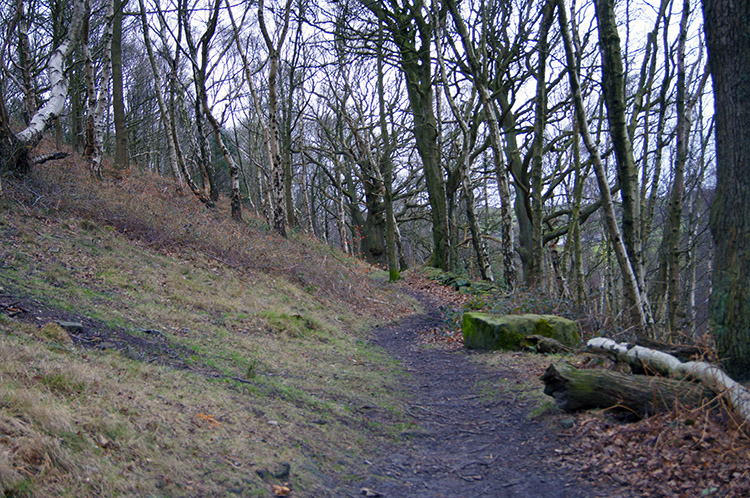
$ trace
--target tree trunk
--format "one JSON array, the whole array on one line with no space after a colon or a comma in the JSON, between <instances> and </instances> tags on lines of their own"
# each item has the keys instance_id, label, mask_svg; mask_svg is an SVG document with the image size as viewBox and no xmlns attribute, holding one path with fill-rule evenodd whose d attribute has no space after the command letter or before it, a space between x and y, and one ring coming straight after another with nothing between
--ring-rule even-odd
<instances>
[{"instance_id":1,"label":"tree trunk","mask_svg":"<svg viewBox=\"0 0 750 498\"><path fill-rule=\"evenodd\" d=\"M362 4L376 15L386 26L398 48L401 66L406 82L407 92L414 123L414 132L416 144L421 160L427 187L432 220L433 252L429 262L434 266L444 270L448 269L450 249L449 244L448 210L445 183L438 144L437 122L435 117L433 88L431 48L434 26L424 18L424 7L419 1L399 7L395 11L385 12L381 3L371 0L361 0Z\"/></svg>"},{"instance_id":2,"label":"tree trunk","mask_svg":"<svg viewBox=\"0 0 750 498\"><path fill-rule=\"evenodd\" d=\"M501 247L503 258L505 284L509 290L514 290L517 281L515 261L513 219L512 219L509 183L505 166L502 160L502 137L495 107L492 101L487 83L482 71L465 23L454 0L448 0L446 3L462 41L462 45L467 58L472 75L474 84L477 88L484 111L486 120L489 130L499 194L501 203L501 217L502 221L501 236Z\"/></svg>"},{"instance_id":3,"label":"tree trunk","mask_svg":"<svg viewBox=\"0 0 750 498\"><path fill-rule=\"evenodd\" d=\"M395 220L393 206L393 165L391 156L392 150L390 135L386 118L384 81L383 52L384 37L382 21L379 21L378 29L377 62L379 113L381 137L383 145L380 161L380 165L384 186L384 199L386 224L385 231L385 244L386 258L389 274L389 282L400 280L400 270L397 259L395 237Z\"/></svg>"},{"instance_id":4,"label":"tree trunk","mask_svg":"<svg viewBox=\"0 0 750 498\"><path fill-rule=\"evenodd\" d=\"M113 25L111 58L112 62L112 97L113 115L115 130L115 157L114 166L117 171L127 169L129 165L128 142L128 134L124 104L122 64L122 33L123 9L129 0L114 0L114 21Z\"/></svg>"},{"instance_id":5,"label":"tree trunk","mask_svg":"<svg viewBox=\"0 0 750 498\"><path fill-rule=\"evenodd\" d=\"M65 40L52 51L47 64L49 89L47 102L31 116L25 129L17 133L13 133L10 127L9 117L4 104L0 107L0 174L7 169L11 169L20 174L26 174L31 164L30 150L40 142L44 132L62 113L68 93L68 81L66 77L64 64L73 51L80 38L81 34L86 3L82 0L75 0L73 4L73 17Z\"/></svg>"},{"instance_id":6,"label":"tree trunk","mask_svg":"<svg viewBox=\"0 0 750 498\"><path fill-rule=\"evenodd\" d=\"M114 0L109 0L105 20L105 31L101 41L104 46L104 50L101 63L102 67L98 95L93 111L93 148L91 156L91 170L96 177L102 178L101 170L103 159L103 146L105 126L105 109L107 108L109 97L109 89L111 69L111 45L113 28L114 10Z\"/></svg>"},{"instance_id":7,"label":"tree trunk","mask_svg":"<svg viewBox=\"0 0 750 498\"><path fill-rule=\"evenodd\" d=\"M605 170L596 144L590 135L578 79L575 69L575 62L571 38L563 0L558 0L559 23L563 37L569 78L576 116L580 132L592 159L602 200L609 237L615 252L623 277L629 310L636 325L646 332L650 327L647 302L641 292L617 224L616 217Z\"/></svg>"},{"instance_id":8,"label":"tree trunk","mask_svg":"<svg viewBox=\"0 0 750 498\"><path fill-rule=\"evenodd\" d=\"M710 303L710 323L717 345L719 354L728 373L741 380L750 379L750 243L750 159L750 2L734 0L704 0L703 5L707 46L714 87L717 169L716 191L711 209L710 225L715 245L714 267Z\"/></svg>"},{"instance_id":9,"label":"tree trunk","mask_svg":"<svg viewBox=\"0 0 750 498\"><path fill-rule=\"evenodd\" d=\"M713 392L699 384L650 376L625 374L613 371L596 369L584 370L578 369L566 362L559 362L551 365L541 377L545 385L544 393L555 398L559 407L567 411L595 408L618 408L633 411L642 416L647 416L658 412L671 410L678 406L698 407L704 401L714 398Z\"/></svg>"},{"instance_id":10,"label":"tree trunk","mask_svg":"<svg viewBox=\"0 0 750 498\"><path fill-rule=\"evenodd\" d=\"M537 43L538 65L536 75L537 84L535 103L534 136L532 147L531 194L532 203L531 232L530 264L526 279L527 286L533 288L541 285L543 278L543 246L542 233L543 211L543 188L542 171L543 163L544 131L546 123L547 101L546 63L548 55L548 33L552 23L555 5L554 0L546 0L544 8Z\"/></svg>"},{"instance_id":11,"label":"tree trunk","mask_svg":"<svg viewBox=\"0 0 750 498\"><path fill-rule=\"evenodd\" d=\"M207 92L205 85L207 76L206 71L208 64L210 41L215 32L219 14L221 0L215 0L211 15L208 20L206 30L202 36L200 44L202 53L202 66L200 72L200 98L203 111L213 130L214 138L228 166L230 177L230 194L231 216L235 221L242 221L242 205L240 187L239 169L223 139L220 125L208 105ZM190 26L186 26L186 30L192 29Z\"/></svg>"},{"instance_id":12,"label":"tree trunk","mask_svg":"<svg viewBox=\"0 0 750 498\"><path fill-rule=\"evenodd\" d=\"M501 123L504 134L505 144L504 148L516 195L513 208L518 224L518 234L519 246L518 250L524 275L530 272L531 261L532 235L530 192L528 182L528 177L518 143L518 129L515 114L509 101L507 89L501 87L493 89L499 108L497 115L503 116ZM500 162L500 158L496 158L496 169ZM498 170L498 180L500 183L500 176ZM507 170L502 173L507 176ZM502 182L507 184L507 179ZM510 194L508 190L508 199Z\"/></svg>"},{"instance_id":13,"label":"tree trunk","mask_svg":"<svg viewBox=\"0 0 750 498\"><path fill-rule=\"evenodd\" d=\"M140 13L142 26L144 43L146 46L148 58L150 63L154 80L154 87L161 117L166 132L169 161L169 165L173 173L178 184L178 189L183 190L183 182L182 175L178 166L176 154L174 146L174 142L171 138L171 128L172 128L170 116L164 97L162 89L162 82L159 69L156 64L156 62L149 33L149 26L147 18L145 5L143 0L139 0Z\"/></svg>"},{"instance_id":14,"label":"tree trunk","mask_svg":"<svg viewBox=\"0 0 750 498\"><path fill-rule=\"evenodd\" d=\"M481 233L477 217L475 213L475 200L468 171L468 167L463 173L462 184L462 189L466 205L467 217L472 238L472 243L477 259L478 264L482 278L490 282L495 282L485 241Z\"/></svg>"},{"instance_id":15,"label":"tree trunk","mask_svg":"<svg viewBox=\"0 0 750 498\"><path fill-rule=\"evenodd\" d=\"M95 72L94 65L89 43L90 23L91 14L89 2L86 2L87 9L82 30L81 43L81 49L84 61L84 75L86 94L86 106L84 134L85 139L84 152L84 157L90 160L93 153L94 145L94 110L96 105Z\"/></svg>"},{"instance_id":16,"label":"tree trunk","mask_svg":"<svg viewBox=\"0 0 750 498\"><path fill-rule=\"evenodd\" d=\"M618 170L618 178L623 203L622 212L622 232L628 259L635 275L642 301L646 306L645 279L643 261L640 212L640 197L638 193L638 169L635 163L632 144L628 131L626 116L625 76L613 0L596 0L596 15L598 23L600 44L602 55L602 89L607 110L607 114Z\"/></svg>"},{"instance_id":17,"label":"tree trunk","mask_svg":"<svg viewBox=\"0 0 750 498\"><path fill-rule=\"evenodd\" d=\"M178 118L176 109L178 102L183 103L179 86L178 71L180 64L181 45L183 29L183 23L178 23L175 44L174 56L169 56L170 50L169 44L166 34L167 26L163 19L165 19L160 10L159 19L161 25L160 36L162 47L162 56L167 59L170 67L169 82L168 122L169 128L168 140L172 142L177 166L188 187L195 196L208 207L213 207L214 203L206 194L204 189L200 188L194 181L187 166L180 142L177 129ZM161 8L157 4L157 9Z\"/></svg>"},{"instance_id":18,"label":"tree trunk","mask_svg":"<svg viewBox=\"0 0 750 498\"><path fill-rule=\"evenodd\" d=\"M493 283L494 279L485 243L481 233L475 211L475 204L473 188L471 184L471 150L476 139L476 133L473 134L474 129L469 127L468 117L462 114L450 91L446 90L445 94L452 112L461 129L462 137L459 163L451 176L458 175L466 206L466 210L472 242L480 272L483 279ZM437 34L436 41L440 71L443 86L449 88L449 83L442 51L443 25ZM475 97L474 93L466 105L466 113L470 112ZM459 243L452 244L452 249L457 252ZM454 192L456 188L450 187L449 191ZM453 201L449 204L453 209Z\"/></svg>"},{"instance_id":19,"label":"tree trunk","mask_svg":"<svg viewBox=\"0 0 750 498\"><path fill-rule=\"evenodd\" d=\"M7 139L22 146L24 151L17 152L20 161L11 161L15 168L24 173L28 170L28 164L22 164L28 157L28 149L32 148L38 144L42 137L43 133L56 117L60 116L63 110L68 90L68 81L65 75L64 63L72 52L79 40L83 23L85 9L84 0L74 0L72 21L68 28L67 38L57 47L52 52L47 65L49 86L47 103L31 117L28 127Z\"/></svg>"},{"instance_id":20,"label":"tree trunk","mask_svg":"<svg viewBox=\"0 0 750 498\"><path fill-rule=\"evenodd\" d=\"M291 0L287 0L284 12L284 20L275 44L267 30L264 15L264 0L259 0L258 5L258 18L261 31L268 50L268 61L269 66L268 83L269 100L268 105L268 134L270 155L269 160L274 214L273 218L274 228L279 235L286 237L286 217L287 213L285 191L285 173L281 158L279 143L278 108L276 83L280 51L283 45L288 29L291 6Z\"/></svg>"},{"instance_id":21,"label":"tree trunk","mask_svg":"<svg viewBox=\"0 0 750 498\"><path fill-rule=\"evenodd\" d=\"M18 28L18 43L19 67L21 71L23 92L23 110L24 120L27 126L31 118L36 112L37 97L35 87L32 76L31 66L32 62L31 57L31 52L28 34L28 19L24 11L23 0L17 0L16 6L17 10Z\"/></svg>"},{"instance_id":22,"label":"tree trunk","mask_svg":"<svg viewBox=\"0 0 750 498\"><path fill-rule=\"evenodd\" d=\"M683 363L677 358L667 353L625 343L617 343L610 339L599 337L588 341L586 349L597 352L614 355L617 359L648 371L660 373L667 376L682 380L688 378L697 380L717 394L726 396L726 400L735 412L746 422L750 422L750 393L739 383L728 376L719 368L708 363L692 361Z\"/></svg>"},{"instance_id":23,"label":"tree trunk","mask_svg":"<svg viewBox=\"0 0 750 498\"><path fill-rule=\"evenodd\" d=\"M344 202L344 195L343 182L341 178L340 168L338 165L335 172L336 184L336 190L337 198L336 196L337 210L337 227L339 235L341 251L345 254L353 254L353 250L348 242L348 237L346 229L346 224Z\"/></svg>"},{"instance_id":24,"label":"tree trunk","mask_svg":"<svg viewBox=\"0 0 750 498\"><path fill-rule=\"evenodd\" d=\"M687 87L685 63L685 48L690 10L690 0L683 1L677 52L677 99L676 103L677 119L677 148L673 171L673 180L670 199L665 239L667 239L666 247L667 271L667 332L670 338L674 338L678 330L678 318L681 301L680 297L680 250L682 215L682 200L684 193L684 175L688 154L688 144L691 120L686 107L686 91Z\"/></svg>"}]
</instances>

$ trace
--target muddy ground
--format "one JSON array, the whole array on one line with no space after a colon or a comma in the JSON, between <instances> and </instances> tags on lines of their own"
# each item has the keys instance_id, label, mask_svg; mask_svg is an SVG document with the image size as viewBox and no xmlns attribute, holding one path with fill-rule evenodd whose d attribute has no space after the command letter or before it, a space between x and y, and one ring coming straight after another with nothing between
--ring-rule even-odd
<instances>
[{"instance_id":1,"label":"muddy ground","mask_svg":"<svg viewBox=\"0 0 750 498\"><path fill-rule=\"evenodd\" d=\"M363 471L362 477L349 483L348 496L371 496L428 498L529 497L542 498L551 497L570 498L627 496L622 489L584 479L569 469L560 469L555 450L566 446L566 440L548 422L528 419L533 403L511 395L487 395L481 387L499 376L513 380L513 371L491 369L472 359L472 355L481 354L467 351L459 346L428 346L419 340L419 332L441 327L443 319L436 302L425 295L418 295L425 308L425 313L410 316L391 326L375 328L371 339L399 361L406 372L402 387L408 400L408 412L417 428L403 432L400 445L381 449L379 458Z\"/></svg>"}]
</instances>

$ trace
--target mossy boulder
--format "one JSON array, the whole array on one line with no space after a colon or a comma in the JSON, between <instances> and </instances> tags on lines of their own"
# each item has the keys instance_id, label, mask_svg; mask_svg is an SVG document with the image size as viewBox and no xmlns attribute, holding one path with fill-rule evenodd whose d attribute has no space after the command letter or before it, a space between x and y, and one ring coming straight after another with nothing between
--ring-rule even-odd
<instances>
[{"instance_id":1,"label":"mossy boulder","mask_svg":"<svg viewBox=\"0 0 750 498\"><path fill-rule=\"evenodd\" d=\"M462 275L450 272L446 272L437 268L426 266L421 270L421 274L427 278L437 281L441 284L452 288L462 293L469 294L482 294L494 292L501 290L499 286L490 282L480 281L473 281Z\"/></svg>"},{"instance_id":2,"label":"mossy boulder","mask_svg":"<svg viewBox=\"0 0 750 498\"><path fill-rule=\"evenodd\" d=\"M501 315L473 312L463 314L463 333L464 343L467 348L474 349L501 350L517 350L522 348L521 342L526 336L536 335L553 338L566 346L575 347L580 344L580 338L575 321L552 315L525 314L521 315Z\"/></svg>"}]
</instances>

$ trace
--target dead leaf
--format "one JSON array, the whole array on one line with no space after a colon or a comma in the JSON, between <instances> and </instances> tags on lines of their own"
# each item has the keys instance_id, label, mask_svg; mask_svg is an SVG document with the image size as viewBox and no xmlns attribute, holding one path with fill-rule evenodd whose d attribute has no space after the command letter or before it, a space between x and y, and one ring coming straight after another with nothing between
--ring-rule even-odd
<instances>
[{"instance_id":1,"label":"dead leaf","mask_svg":"<svg viewBox=\"0 0 750 498\"><path fill-rule=\"evenodd\" d=\"M288 496L291 494L291 490L288 486L276 485L274 485L276 484L272 485L272 490L275 496Z\"/></svg>"},{"instance_id":2,"label":"dead leaf","mask_svg":"<svg viewBox=\"0 0 750 498\"><path fill-rule=\"evenodd\" d=\"M202 421L208 422L209 425L213 427L221 427L221 422L216 419L213 415L209 414L202 413L198 413L196 417Z\"/></svg>"}]
</instances>

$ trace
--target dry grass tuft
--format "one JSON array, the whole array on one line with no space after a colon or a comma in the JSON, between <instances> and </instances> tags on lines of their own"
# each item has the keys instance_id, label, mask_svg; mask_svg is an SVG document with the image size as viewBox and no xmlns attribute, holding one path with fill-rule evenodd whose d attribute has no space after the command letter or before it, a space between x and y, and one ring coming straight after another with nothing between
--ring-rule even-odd
<instances>
[{"instance_id":1,"label":"dry grass tuft","mask_svg":"<svg viewBox=\"0 0 750 498\"><path fill-rule=\"evenodd\" d=\"M62 328L59 324L53 322L49 322L41 328L41 335L55 342L68 345L72 345L73 343L72 339L66 330Z\"/></svg>"}]
</instances>

